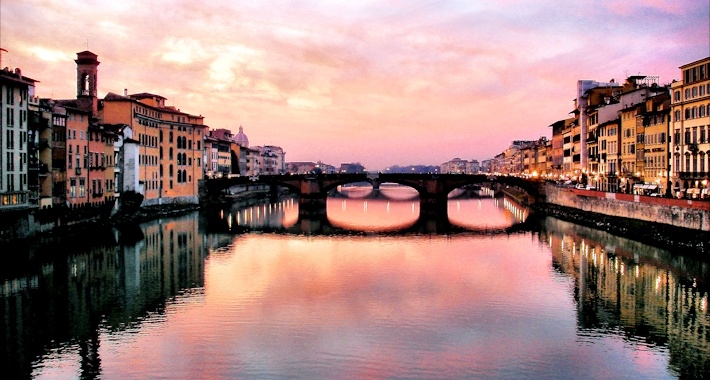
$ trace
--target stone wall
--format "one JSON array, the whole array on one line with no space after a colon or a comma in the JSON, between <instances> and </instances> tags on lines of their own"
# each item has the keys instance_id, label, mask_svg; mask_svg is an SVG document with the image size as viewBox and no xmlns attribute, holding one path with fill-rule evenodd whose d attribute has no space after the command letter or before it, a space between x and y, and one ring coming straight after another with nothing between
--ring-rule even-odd
<instances>
[{"instance_id":1,"label":"stone wall","mask_svg":"<svg viewBox=\"0 0 710 380\"><path fill-rule=\"evenodd\" d=\"M652 197L626 194L613 193L558 187L549 184L545 186L546 202L552 204L610 216L633 219L670 225L685 228L703 231L710 231L710 201L703 201Z\"/></svg>"}]
</instances>

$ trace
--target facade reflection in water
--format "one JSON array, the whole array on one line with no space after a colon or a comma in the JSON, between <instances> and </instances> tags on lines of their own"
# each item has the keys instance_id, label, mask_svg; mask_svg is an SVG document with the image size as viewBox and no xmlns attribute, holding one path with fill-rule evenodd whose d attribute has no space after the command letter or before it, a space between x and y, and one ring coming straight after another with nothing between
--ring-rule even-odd
<instances>
[{"instance_id":1,"label":"facade reflection in water","mask_svg":"<svg viewBox=\"0 0 710 380\"><path fill-rule=\"evenodd\" d=\"M508 235L315 236L280 234L206 232L204 227L217 222L194 215L142 225L143 241L77 252L45 264L31 273L4 280L1 296L3 369L26 376L133 378L351 378L355 377L454 378L701 378L710 372L707 303L708 268L706 263L550 218L533 231ZM504 199L449 200L449 215L477 228L513 222L526 211L507 204ZM221 212L223 223L249 223L269 230L281 223L298 223L297 202L268 204ZM330 199L329 213L342 211L342 199ZM346 209L361 213L365 207L348 198ZM355 225L365 220L354 214Z\"/></svg>"}]
</instances>

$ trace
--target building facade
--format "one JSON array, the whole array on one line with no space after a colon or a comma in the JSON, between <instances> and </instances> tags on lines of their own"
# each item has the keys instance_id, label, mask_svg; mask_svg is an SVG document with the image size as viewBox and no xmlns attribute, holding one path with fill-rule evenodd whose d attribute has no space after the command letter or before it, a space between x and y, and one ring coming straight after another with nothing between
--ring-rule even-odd
<instances>
[{"instance_id":1,"label":"building facade","mask_svg":"<svg viewBox=\"0 0 710 380\"><path fill-rule=\"evenodd\" d=\"M710 155L710 143L709 138L710 130L710 56L700 60L686 64L680 67L682 80L671 83L671 112L670 131L672 138L671 147L671 178L673 194L678 197L684 197L695 198L708 196L708 174L710 163L708 159Z\"/></svg>"},{"instance_id":2,"label":"building facade","mask_svg":"<svg viewBox=\"0 0 710 380\"><path fill-rule=\"evenodd\" d=\"M11 70L7 67L0 71L0 121L0 211L12 209L27 208L31 206L28 176L28 121L29 101L34 95L34 86L36 81L22 75L20 69Z\"/></svg>"},{"instance_id":3,"label":"building facade","mask_svg":"<svg viewBox=\"0 0 710 380\"><path fill-rule=\"evenodd\" d=\"M144 204L181 203L198 203L198 181L202 179L204 170L202 165L203 155L202 146L207 127L203 123L203 117L186 113L165 104L166 98L159 95L144 93L119 95L114 93L108 93L99 106L99 117L103 124L125 124L133 130L133 139L138 142L138 153L139 171L136 175L139 181L138 190L144 197Z\"/></svg>"}]
</instances>

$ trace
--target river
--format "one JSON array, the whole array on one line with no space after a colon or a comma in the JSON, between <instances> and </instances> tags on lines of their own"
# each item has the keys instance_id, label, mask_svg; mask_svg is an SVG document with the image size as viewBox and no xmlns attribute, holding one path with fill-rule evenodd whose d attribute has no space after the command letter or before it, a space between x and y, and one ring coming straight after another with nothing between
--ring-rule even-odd
<instances>
[{"instance_id":1,"label":"river","mask_svg":"<svg viewBox=\"0 0 710 380\"><path fill-rule=\"evenodd\" d=\"M519 378L630 379L701 378L710 375L710 316L708 312L709 263L552 218L541 218L520 231L507 228L529 218L528 212L505 199L486 196L449 199L448 212L452 229L428 234L409 228L419 220L418 199L396 189L382 189L379 197L352 192L328 199L327 219L299 221L297 200L290 199L204 211L144 223L132 230L108 233L104 243L80 244L76 239L2 254L29 256L14 268L4 267L0 280L1 372L10 378L198 379L203 378L298 379L404 378L408 379L453 378L515 379Z\"/></svg>"}]
</instances>

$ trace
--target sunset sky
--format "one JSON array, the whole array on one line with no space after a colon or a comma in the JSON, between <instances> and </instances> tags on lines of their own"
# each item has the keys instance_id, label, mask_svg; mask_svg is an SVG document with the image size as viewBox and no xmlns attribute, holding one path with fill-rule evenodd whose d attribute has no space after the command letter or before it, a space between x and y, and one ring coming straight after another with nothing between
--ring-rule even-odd
<instances>
[{"instance_id":1,"label":"sunset sky","mask_svg":"<svg viewBox=\"0 0 710 380\"><path fill-rule=\"evenodd\" d=\"M2 66L19 67L24 75L39 81L35 95L60 99L75 97L76 53L88 49L99 56L99 95L148 92L167 97L167 104L204 117L208 127L237 130L241 124L252 145L277 145L285 148L287 161L321 161L338 166L344 162L360 162L369 170L380 170L390 165L426 164L437 165L454 158L485 160L506 149L512 140L551 137L550 123L566 118L573 107L577 80L620 81L631 75L655 75L663 85L681 77L678 67L710 55L710 5L708 0L608 0L329 1L158 1L1 0L0 5L0 47L4 48Z\"/></svg>"}]
</instances>

